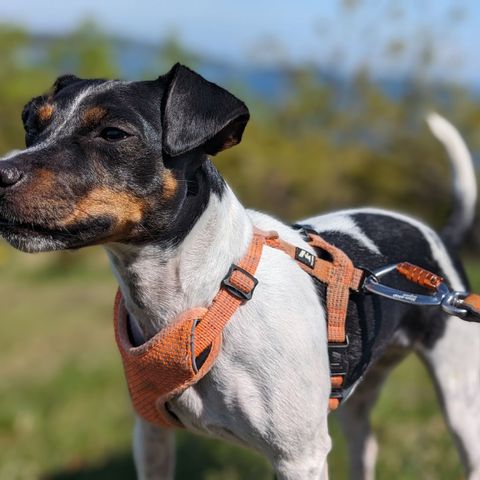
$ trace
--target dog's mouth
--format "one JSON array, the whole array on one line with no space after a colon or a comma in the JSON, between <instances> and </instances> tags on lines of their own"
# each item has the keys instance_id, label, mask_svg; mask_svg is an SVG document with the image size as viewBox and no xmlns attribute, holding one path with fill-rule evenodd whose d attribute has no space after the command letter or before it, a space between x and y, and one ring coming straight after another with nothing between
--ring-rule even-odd
<instances>
[{"instance_id":1,"label":"dog's mouth","mask_svg":"<svg viewBox=\"0 0 480 480\"><path fill-rule=\"evenodd\" d=\"M47 228L41 225L36 224L33 222L14 222L0 219L0 233L2 234L8 232L10 232L28 235L33 234L43 235L48 236L52 236L57 234L64 235L68 233L59 229L55 229Z\"/></svg>"},{"instance_id":2,"label":"dog's mouth","mask_svg":"<svg viewBox=\"0 0 480 480\"><path fill-rule=\"evenodd\" d=\"M33 222L23 222L11 221L4 218L0 218L0 235L15 248L25 252L32 253L37 252L79 248L97 243L99 238L105 235L109 231L110 222L103 221L103 222L96 221L95 224L83 224L68 228L58 227L47 227L41 224Z\"/></svg>"}]
</instances>

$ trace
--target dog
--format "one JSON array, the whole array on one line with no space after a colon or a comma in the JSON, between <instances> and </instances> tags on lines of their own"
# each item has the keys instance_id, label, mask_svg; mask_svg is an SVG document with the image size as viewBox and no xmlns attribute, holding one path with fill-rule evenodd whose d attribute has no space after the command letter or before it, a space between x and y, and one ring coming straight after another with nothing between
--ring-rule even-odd
<instances>
[{"instance_id":1,"label":"dog","mask_svg":"<svg viewBox=\"0 0 480 480\"><path fill-rule=\"evenodd\" d=\"M263 213L244 209L209 158L239 143L250 115L244 102L179 63L166 74L153 81L84 80L71 75L59 77L48 94L32 99L21 113L26 133L26 148L5 156L0 164L0 233L13 247L29 253L104 245L129 313L132 342L140 346L189 308L210 306L231 264L239 261L248 249L254 226L264 231L277 231L281 238L315 255L299 231ZM220 353L207 376L167 403L169 411L190 431L226 439L251 448L268 458L280 480L315 480L328 477L327 458L331 445L327 422L331 386L326 330L326 310L317 284L283 252L265 246L255 276L259 282L252 298L239 307L224 329ZM436 308L420 308L361 293L350 295L347 320L350 396L338 413L346 432L353 478L373 479L377 446L368 420L386 374L410 352L415 351L428 366L470 480L480 480L480 326L451 317ZM300 222L345 252L356 265L369 270L406 260L444 276L455 290L468 290L468 282L455 252L472 224L477 200L474 171L468 151L455 129L443 119L432 114L429 125L449 151L456 178L455 212L441 235L414 219L394 212L367 208L331 213ZM172 430L161 428L137 416L133 437L133 454L139 479L173 479L175 461Z\"/></svg>"}]
</instances>

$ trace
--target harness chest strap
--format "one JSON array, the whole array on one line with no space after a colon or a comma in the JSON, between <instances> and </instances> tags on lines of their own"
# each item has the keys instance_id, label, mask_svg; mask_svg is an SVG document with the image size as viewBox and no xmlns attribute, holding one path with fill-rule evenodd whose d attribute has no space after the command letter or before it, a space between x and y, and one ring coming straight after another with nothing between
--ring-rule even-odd
<instances>
[{"instance_id":1,"label":"harness chest strap","mask_svg":"<svg viewBox=\"0 0 480 480\"><path fill-rule=\"evenodd\" d=\"M191 385L197 382L208 372L219 352L222 330L241 303L250 298L257 282L253 276L259 263L265 239L262 235L255 232L247 253L237 265L233 265L209 308L195 308L185 312L171 324L139 347L134 347L131 342L128 329L128 317L121 294L119 289L116 297L114 315L115 338L121 355L130 395L136 412L150 423L164 427L179 427L183 426L166 409L165 404L172 398L178 395Z\"/></svg>"},{"instance_id":2,"label":"harness chest strap","mask_svg":"<svg viewBox=\"0 0 480 480\"><path fill-rule=\"evenodd\" d=\"M210 369L219 352L223 328L241 304L250 298L257 282L253 276L260 260L264 244L283 251L295 260L303 270L327 285L327 319L332 392L329 404L330 410L336 409L340 402L340 390L344 382L344 372L335 357L336 349L346 346L345 322L350 289L358 289L364 272L354 268L349 258L341 251L316 235L310 234L308 243L313 247L321 248L330 254L334 261L328 262L313 255L280 239L275 232L267 233L255 230L248 252L237 265L232 265L210 307L192 309L185 312L175 321L139 347L132 346L128 329L128 317L120 291L117 293L114 315L115 337L121 354L130 395L136 412L149 422L164 427L177 427L182 426L165 407L167 402L201 379Z\"/></svg>"}]
</instances>

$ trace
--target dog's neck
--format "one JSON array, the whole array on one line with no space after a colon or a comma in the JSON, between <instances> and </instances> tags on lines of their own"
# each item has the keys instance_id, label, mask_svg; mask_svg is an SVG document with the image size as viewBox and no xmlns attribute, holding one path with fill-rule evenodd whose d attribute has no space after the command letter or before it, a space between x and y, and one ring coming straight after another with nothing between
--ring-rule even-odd
<instances>
[{"instance_id":1,"label":"dog's neck","mask_svg":"<svg viewBox=\"0 0 480 480\"><path fill-rule=\"evenodd\" d=\"M246 253L252 234L252 224L245 210L227 186L221 196L211 192L207 207L195 223L189 233L179 245L174 247L154 244L139 246L120 244L111 244L106 247L129 313L133 317L140 328L144 339L150 338L173 320L182 312L190 308L208 306L219 289L220 283L226 274L231 263L238 261Z\"/></svg>"}]
</instances>

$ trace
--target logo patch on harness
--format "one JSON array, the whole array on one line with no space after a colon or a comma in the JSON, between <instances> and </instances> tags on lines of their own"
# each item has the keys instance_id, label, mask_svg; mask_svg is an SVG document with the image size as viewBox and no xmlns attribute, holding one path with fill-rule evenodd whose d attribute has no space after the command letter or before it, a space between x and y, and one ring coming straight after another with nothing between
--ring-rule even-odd
<instances>
[{"instance_id":1,"label":"logo patch on harness","mask_svg":"<svg viewBox=\"0 0 480 480\"><path fill-rule=\"evenodd\" d=\"M315 255L312 254L307 251L300 248L296 247L295 252L295 259L300 262L313 269L315 264L315 259L316 259Z\"/></svg>"}]
</instances>

